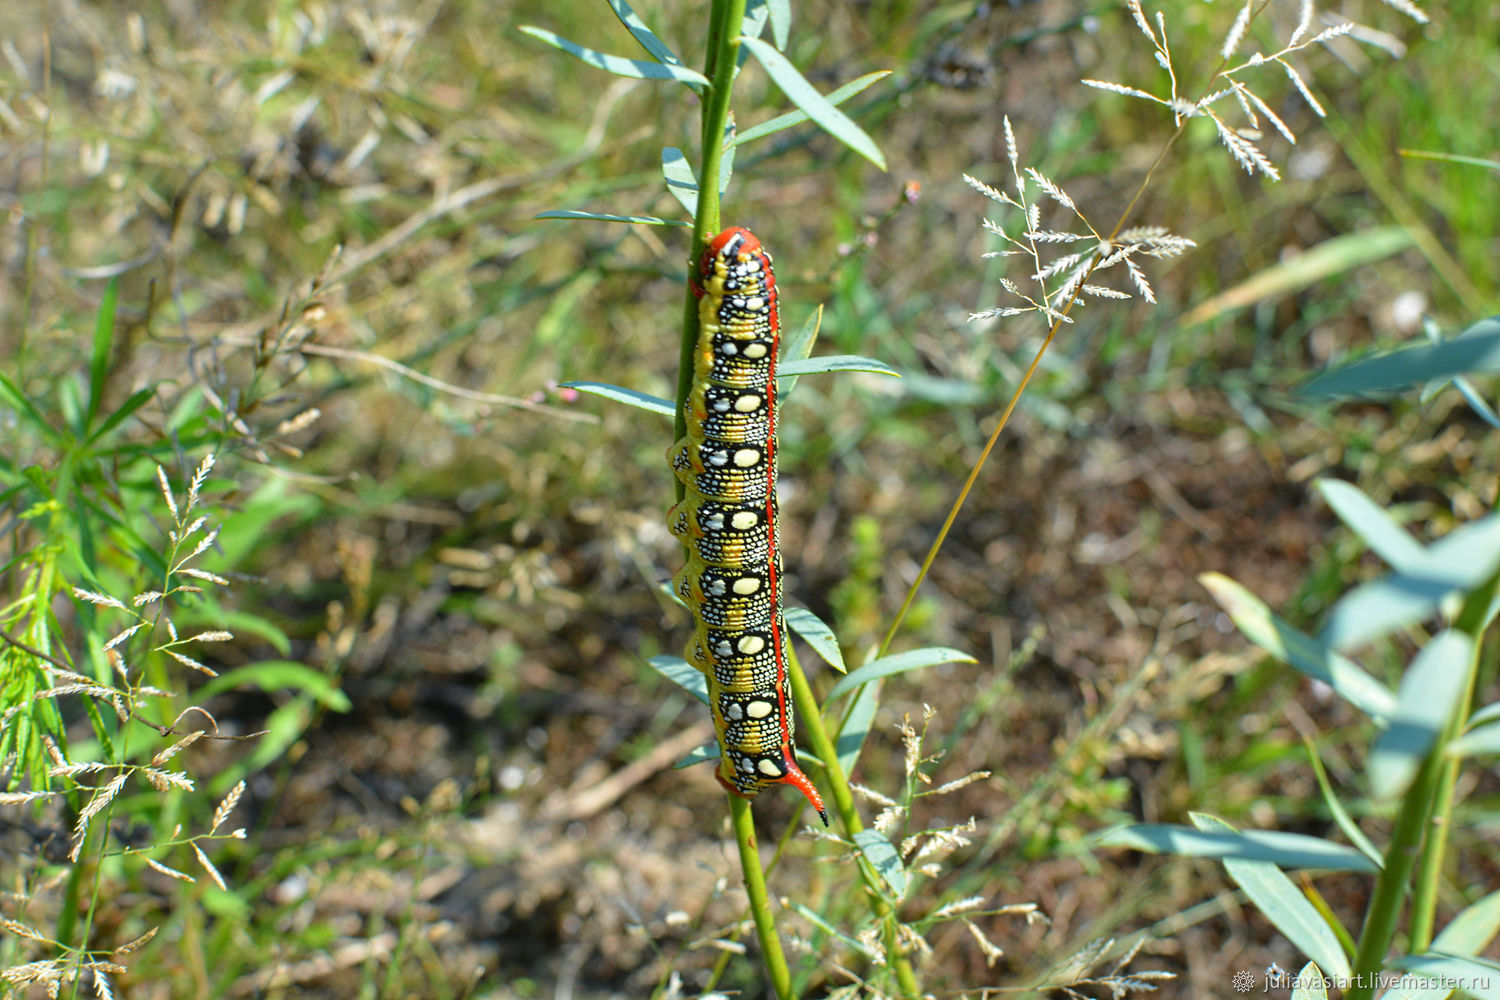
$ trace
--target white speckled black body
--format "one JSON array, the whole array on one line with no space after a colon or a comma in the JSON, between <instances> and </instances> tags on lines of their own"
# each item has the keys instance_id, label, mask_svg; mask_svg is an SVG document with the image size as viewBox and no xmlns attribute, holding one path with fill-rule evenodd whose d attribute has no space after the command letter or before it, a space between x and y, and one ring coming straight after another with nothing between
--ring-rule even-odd
<instances>
[{"instance_id":1,"label":"white speckled black body","mask_svg":"<svg viewBox=\"0 0 1500 1000\"><path fill-rule=\"evenodd\" d=\"M674 577L674 589L695 613L696 629L684 655L707 676L711 708L721 749L718 779L733 792L749 799L770 784L790 783L802 791L828 822L820 796L796 763L792 747L793 717L786 668L786 635L782 612L777 501L775 374L780 321L771 258L747 229L735 227L718 234L701 257L700 338L695 356L693 386L685 405L686 434L669 452L670 463L685 488L685 496L668 514L668 526L687 548L687 563Z\"/></svg>"}]
</instances>

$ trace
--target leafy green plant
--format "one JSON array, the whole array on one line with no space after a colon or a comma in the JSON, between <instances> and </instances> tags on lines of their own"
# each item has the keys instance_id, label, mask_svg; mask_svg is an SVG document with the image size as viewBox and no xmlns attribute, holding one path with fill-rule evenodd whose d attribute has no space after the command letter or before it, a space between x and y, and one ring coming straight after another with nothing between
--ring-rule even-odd
<instances>
[{"instance_id":1,"label":"leafy green plant","mask_svg":"<svg viewBox=\"0 0 1500 1000\"><path fill-rule=\"evenodd\" d=\"M1257 596L1227 577L1211 573L1201 579L1246 637L1269 654L1323 685L1369 717L1376 731L1366 759L1370 798L1394 816L1385 845L1377 847L1342 803L1311 742L1307 749L1330 815L1350 845L1299 834L1239 831L1210 815L1194 815L1194 827L1146 825L1123 828L1103 836L1101 844L1222 860L1228 875L1281 932L1354 1000L1373 997L1380 986L1390 998L1440 997L1457 987L1474 996L1500 996L1500 965L1479 956L1500 934L1500 893L1463 893L1469 904L1434 935L1439 891L1460 812L1458 771L1470 759L1500 753L1500 702L1475 708L1483 643L1500 610L1500 515L1490 514L1424 546L1364 492L1347 483L1330 479L1318 485L1326 501L1362 542L1393 569L1345 594L1329 609L1318 635L1305 634L1275 615ZM1467 377L1494 370L1490 356L1497 323L1489 318L1450 340L1405 349L1345 366L1310 381L1302 391L1309 395L1381 393L1425 382L1431 392L1451 380L1482 417L1489 411ZM1301 889L1283 873L1288 869L1359 872L1371 876L1373 887L1363 925L1352 934L1310 888ZM1351 658L1356 650L1403 635L1419 647L1393 692ZM1403 914L1407 925L1404 955L1390 956ZM1422 625L1437 617L1445 626L1429 636Z\"/></svg>"}]
</instances>

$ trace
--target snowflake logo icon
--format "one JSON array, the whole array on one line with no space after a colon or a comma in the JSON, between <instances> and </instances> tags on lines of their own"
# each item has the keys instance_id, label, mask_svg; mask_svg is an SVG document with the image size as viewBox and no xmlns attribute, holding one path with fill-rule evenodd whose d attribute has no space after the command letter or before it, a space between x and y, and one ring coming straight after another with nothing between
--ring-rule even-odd
<instances>
[{"instance_id":1,"label":"snowflake logo icon","mask_svg":"<svg viewBox=\"0 0 1500 1000\"><path fill-rule=\"evenodd\" d=\"M1254 984L1254 977L1249 971L1241 970L1234 974L1231 985L1234 990L1239 993L1246 993L1250 992Z\"/></svg>"}]
</instances>

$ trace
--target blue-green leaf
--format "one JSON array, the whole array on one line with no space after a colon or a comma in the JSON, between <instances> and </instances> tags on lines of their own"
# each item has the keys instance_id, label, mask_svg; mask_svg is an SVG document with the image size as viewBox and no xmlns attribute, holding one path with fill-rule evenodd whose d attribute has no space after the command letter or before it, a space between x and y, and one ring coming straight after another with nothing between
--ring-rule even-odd
<instances>
[{"instance_id":1,"label":"blue-green leaf","mask_svg":"<svg viewBox=\"0 0 1500 1000\"><path fill-rule=\"evenodd\" d=\"M742 145L765 136L794 127L809 120L809 116L804 112L800 110L786 113L738 133L734 140L736 145ZM876 71L858 78L828 94L826 99L830 104L837 105L843 103L885 77L892 75L892 71Z\"/></svg>"},{"instance_id":2,"label":"blue-green leaf","mask_svg":"<svg viewBox=\"0 0 1500 1000\"><path fill-rule=\"evenodd\" d=\"M777 373L779 378L835 372L866 372L900 377L900 373L885 363L875 359L856 355L830 355L778 363ZM778 389L782 385L778 380Z\"/></svg>"},{"instance_id":3,"label":"blue-green leaf","mask_svg":"<svg viewBox=\"0 0 1500 1000\"><path fill-rule=\"evenodd\" d=\"M1476 323L1452 339L1436 344L1420 344L1348 365L1312 379L1297 391L1304 396L1332 396L1390 392L1434 379L1446 379L1469 373L1500 373L1500 317L1490 317Z\"/></svg>"},{"instance_id":4,"label":"blue-green leaf","mask_svg":"<svg viewBox=\"0 0 1500 1000\"><path fill-rule=\"evenodd\" d=\"M1465 995L1485 1000L1500 1000L1500 964L1478 958L1440 953L1435 949L1419 956L1408 955L1392 960L1387 966L1432 978L1434 986L1447 985L1442 992L1430 994L1437 997L1450 996L1456 983Z\"/></svg>"},{"instance_id":5,"label":"blue-green leaf","mask_svg":"<svg viewBox=\"0 0 1500 1000\"><path fill-rule=\"evenodd\" d=\"M879 706L881 683L877 681L863 686L850 704L839 729L836 745L836 750L843 773L848 776L853 772Z\"/></svg>"},{"instance_id":6,"label":"blue-green leaf","mask_svg":"<svg viewBox=\"0 0 1500 1000\"><path fill-rule=\"evenodd\" d=\"M1473 648L1469 636L1456 630L1447 630L1428 640L1407 670L1397 693L1398 707L1387 729L1377 737L1367 764L1373 793L1377 799L1387 799L1403 793L1445 728L1465 689Z\"/></svg>"},{"instance_id":7,"label":"blue-green leaf","mask_svg":"<svg viewBox=\"0 0 1500 1000\"><path fill-rule=\"evenodd\" d=\"M1352 484L1339 480L1320 480L1316 485L1333 510L1369 547L1394 568L1400 570L1419 563L1425 553L1423 546L1397 523L1377 504Z\"/></svg>"},{"instance_id":8,"label":"blue-green leaf","mask_svg":"<svg viewBox=\"0 0 1500 1000\"><path fill-rule=\"evenodd\" d=\"M675 415L675 408L671 400L610 384L583 380L576 380L559 383L560 387L574 389L635 407L673 419Z\"/></svg>"},{"instance_id":9,"label":"blue-green leaf","mask_svg":"<svg viewBox=\"0 0 1500 1000\"><path fill-rule=\"evenodd\" d=\"M682 688L705 705L709 703L706 678L702 672L682 658L668 655L656 655L647 660L650 666L665 677Z\"/></svg>"},{"instance_id":10,"label":"blue-green leaf","mask_svg":"<svg viewBox=\"0 0 1500 1000\"><path fill-rule=\"evenodd\" d=\"M786 609L784 614L787 625L807 642L810 647L827 663L841 673L848 673L835 635L830 627L809 610L798 607L791 607Z\"/></svg>"},{"instance_id":11,"label":"blue-green leaf","mask_svg":"<svg viewBox=\"0 0 1500 1000\"><path fill-rule=\"evenodd\" d=\"M1466 722L1466 726L1471 729L1500 719L1500 702L1495 702L1475 711Z\"/></svg>"},{"instance_id":12,"label":"blue-green leaf","mask_svg":"<svg viewBox=\"0 0 1500 1000\"><path fill-rule=\"evenodd\" d=\"M865 858L886 883L897 900L904 897L908 887L908 877L897 851L885 835L876 830L867 829L855 834L853 839Z\"/></svg>"},{"instance_id":13,"label":"blue-green leaf","mask_svg":"<svg viewBox=\"0 0 1500 1000\"><path fill-rule=\"evenodd\" d=\"M883 170L887 169L884 158L871 138L857 125L816 90L786 58L771 45L758 39L742 36L740 41L761 64L767 73L788 98L826 131Z\"/></svg>"},{"instance_id":14,"label":"blue-green leaf","mask_svg":"<svg viewBox=\"0 0 1500 1000\"><path fill-rule=\"evenodd\" d=\"M679 220L671 220L653 216L639 215L618 215L570 210L550 210L538 214L533 218L542 219L568 219L640 224L691 228L692 223Z\"/></svg>"},{"instance_id":15,"label":"blue-green leaf","mask_svg":"<svg viewBox=\"0 0 1500 1000\"><path fill-rule=\"evenodd\" d=\"M1454 756L1483 756L1500 753L1500 723L1493 723L1472 729L1455 740L1448 745L1447 752Z\"/></svg>"},{"instance_id":16,"label":"blue-green leaf","mask_svg":"<svg viewBox=\"0 0 1500 1000\"><path fill-rule=\"evenodd\" d=\"M708 86L710 81L700 73L680 64L672 65L651 61L633 60L621 56L603 53L580 45L545 29L532 26L520 26L521 32L562 50L590 65L622 77L657 80L677 80L691 86L696 90Z\"/></svg>"},{"instance_id":17,"label":"blue-green leaf","mask_svg":"<svg viewBox=\"0 0 1500 1000\"><path fill-rule=\"evenodd\" d=\"M1424 619L1436 612L1445 596L1478 586L1500 567L1500 515L1492 514L1457 529L1426 548L1421 559L1408 561L1400 570L1357 587L1333 606L1319 640L1340 651L1357 646Z\"/></svg>"},{"instance_id":18,"label":"blue-green leaf","mask_svg":"<svg viewBox=\"0 0 1500 1000\"><path fill-rule=\"evenodd\" d=\"M1222 861L1229 877L1246 892L1251 901L1272 924L1300 951L1336 977L1346 977L1351 970L1337 935L1324 918L1292 881L1276 865L1268 862L1227 857ZM1191 813L1190 818L1200 832L1239 834L1233 826L1209 814Z\"/></svg>"},{"instance_id":19,"label":"blue-green leaf","mask_svg":"<svg viewBox=\"0 0 1500 1000\"><path fill-rule=\"evenodd\" d=\"M789 905L811 923L831 937L839 941L852 952L862 955L868 959L874 958L867 946L852 938L832 924L824 917L808 907L793 900L787 900Z\"/></svg>"},{"instance_id":20,"label":"blue-green leaf","mask_svg":"<svg viewBox=\"0 0 1500 1000\"><path fill-rule=\"evenodd\" d=\"M698 747L690 752L673 765L674 770L686 768L702 762L718 760L721 755L716 739Z\"/></svg>"},{"instance_id":21,"label":"blue-green leaf","mask_svg":"<svg viewBox=\"0 0 1500 1000\"><path fill-rule=\"evenodd\" d=\"M843 677L829 693L825 701L829 701L872 680L931 666L949 663L973 663L978 662L971 656L955 649L940 647L929 647L887 656L866 664Z\"/></svg>"},{"instance_id":22,"label":"blue-green leaf","mask_svg":"<svg viewBox=\"0 0 1500 1000\"><path fill-rule=\"evenodd\" d=\"M778 370L783 376L778 378L777 384L778 396L784 400L794 387L799 376L795 375L785 376L784 371L786 365L803 362L809 356L819 331L824 307L820 304L802 325L784 340Z\"/></svg>"},{"instance_id":23,"label":"blue-green leaf","mask_svg":"<svg viewBox=\"0 0 1500 1000\"><path fill-rule=\"evenodd\" d=\"M699 187L692 167L682 150L676 147L669 146L663 148L661 155L662 171L669 193L680 203L690 216L696 216Z\"/></svg>"},{"instance_id":24,"label":"blue-green leaf","mask_svg":"<svg viewBox=\"0 0 1500 1000\"><path fill-rule=\"evenodd\" d=\"M787 45L791 20L790 0L767 0L767 5L771 29L776 48L784 51Z\"/></svg>"},{"instance_id":25,"label":"blue-green leaf","mask_svg":"<svg viewBox=\"0 0 1500 1000\"><path fill-rule=\"evenodd\" d=\"M1473 386L1469 380L1461 375L1452 380L1453 384L1459 391L1471 408L1487 423L1492 427L1500 430L1500 418Z\"/></svg>"},{"instance_id":26,"label":"blue-green leaf","mask_svg":"<svg viewBox=\"0 0 1500 1000\"><path fill-rule=\"evenodd\" d=\"M1355 849L1310 836L1274 831L1257 831L1230 833L1200 831L1187 826L1146 824L1119 828L1105 832L1096 840L1100 846L1129 848L1147 853L1223 859L1230 858L1268 862L1284 869L1310 869L1375 873L1380 867Z\"/></svg>"},{"instance_id":27,"label":"blue-green leaf","mask_svg":"<svg viewBox=\"0 0 1500 1000\"><path fill-rule=\"evenodd\" d=\"M665 65L685 68L682 62L671 49L654 34L624 0L607 0L617 17L636 40L656 61ZM694 90L701 93L705 88L701 85L688 83Z\"/></svg>"},{"instance_id":28,"label":"blue-green leaf","mask_svg":"<svg viewBox=\"0 0 1500 1000\"><path fill-rule=\"evenodd\" d=\"M1432 943L1431 950L1439 956L1475 956L1493 941L1500 926L1500 892L1494 892L1471 905L1454 917ZM1413 977L1406 977L1382 996L1380 1000L1443 1000L1452 994L1451 982Z\"/></svg>"},{"instance_id":29,"label":"blue-green leaf","mask_svg":"<svg viewBox=\"0 0 1500 1000\"><path fill-rule=\"evenodd\" d=\"M1328 1000L1328 994L1324 975L1317 963L1310 961L1303 966L1296 978L1290 1000Z\"/></svg>"},{"instance_id":30,"label":"blue-green leaf","mask_svg":"<svg viewBox=\"0 0 1500 1000\"><path fill-rule=\"evenodd\" d=\"M1376 719L1385 719L1395 711L1396 697L1390 690L1352 661L1295 629L1277 616L1256 596L1231 578L1217 573L1205 573L1198 578L1225 610L1240 630L1252 643L1308 676L1328 684L1339 696Z\"/></svg>"}]
</instances>

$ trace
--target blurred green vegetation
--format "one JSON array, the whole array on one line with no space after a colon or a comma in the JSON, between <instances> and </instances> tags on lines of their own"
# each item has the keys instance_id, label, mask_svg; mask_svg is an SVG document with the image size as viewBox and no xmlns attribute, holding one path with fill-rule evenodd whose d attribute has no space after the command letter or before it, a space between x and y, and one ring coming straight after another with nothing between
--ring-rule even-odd
<instances>
[{"instance_id":1,"label":"blurred green vegetation","mask_svg":"<svg viewBox=\"0 0 1500 1000\"><path fill-rule=\"evenodd\" d=\"M703 718L645 659L680 649L689 618L658 591L679 556L661 521L672 491L661 418L556 388L590 377L669 397L674 379L686 241L680 230L533 219L546 209L675 214L659 175L661 146L695 147L696 112L668 87L599 75L514 30L534 23L606 50L638 55L603 3L282 2L0 7L0 357L19 391L63 411L82 392L97 315L111 278L119 293L104 412L151 390L97 465L101 504L122 526L149 523L154 462L184 482L207 447L219 453L217 570L235 573L234 641L214 664L219 671L290 659L338 685L342 706L281 685L223 684L203 694L219 725L239 734L278 726L270 760L238 742L189 749L189 770L217 795L244 774L243 841L215 857L229 890L104 865L99 892L119 907L91 933L105 951L163 925L115 983L128 996L642 996L679 969L691 995L715 954L697 945L739 917L716 789L706 769L650 767L627 788L608 780ZM897 721L931 704L945 757L937 781L984 767L997 775L942 803L949 820L977 816L976 843L933 891L1039 904L1051 922L983 921L1007 955L991 968L961 929L934 935L928 985L945 990L1039 981L1092 940L1149 931L1149 962L1182 974L1163 995L1222 994L1226 954L1247 969L1296 960L1267 924L1203 890L1210 869L1083 847L1083 835L1119 820L1179 821L1192 808L1250 826L1330 830L1301 742L1313 737L1357 817L1390 821L1356 794L1363 720L1240 641L1194 579L1210 569L1234 576L1295 624L1306 625L1374 565L1313 495L1314 476L1349 478L1433 538L1495 506L1496 439L1454 393L1338 407L1288 392L1334 359L1412 337L1421 312L1453 331L1496 309L1494 173L1400 154L1402 148L1491 156L1499 55L1490 4L1459 0L1416 29L1373 3L1352 11L1401 53L1342 40L1302 66L1329 115L1321 122L1289 91L1282 113L1300 142L1265 141L1285 180L1247 178L1203 122L1176 145L1137 213L1200 244L1153 276L1162 306L1093 307L1063 331L954 530L902 641L959 646L981 661L888 683L857 781L890 794L902 779ZM896 71L846 108L887 153L888 175L807 127L741 151L725 219L752 227L775 253L787 327L825 307L818 351L878 356L907 375L804 378L782 418L783 515L790 597L830 622L856 663L874 645L1043 330L966 322L1000 296L982 202L960 178L1003 179L1005 113L1031 156L1092 215L1114 219L1173 127L1162 109L1079 86L1080 77L1146 82L1158 71L1121 5L1041 3L797 3L790 59L824 90L876 69ZM1492 775L1467 801L1451 893L1496 879ZM1330 240L1404 226L1409 243L1307 280L1294 263ZM7 402L0 410L6 487L59 455ZM1175 50L1217 57L1224 5L1164 3ZM6 603L23 590L19 557L46 536L21 515L23 491L5 494ZM680 52L702 51L699 6L641 2L638 12ZM806 846L772 875L776 891L838 918ZM8 812L5 846L33 873L52 873L33 828L70 819ZM1290 261L1289 277L1244 305L1181 323L1184 314ZM746 73L734 109L742 129L786 109L763 76ZM9 914L49 927L55 905L37 878ZM153 547L112 536L96 564L122 573ZM178 806L147 798L114 810L169 831ZM1347 921L1363 904L1357 881L1330 879L1319 888ZM1412 649L1395 640L1363 661L1390 683ZM756 803L769 842L793 804L770 794ZM814 992L845 981L811 955L803 974ZM723 987L759 989L754 963L735 960ZM97 634L58 607L59 643ZM1297 6L1276 4L1269 23L1295 23Z\"/></svg>"}]
</instances>

